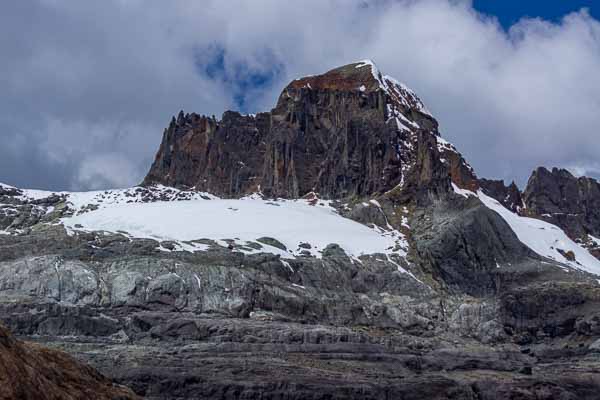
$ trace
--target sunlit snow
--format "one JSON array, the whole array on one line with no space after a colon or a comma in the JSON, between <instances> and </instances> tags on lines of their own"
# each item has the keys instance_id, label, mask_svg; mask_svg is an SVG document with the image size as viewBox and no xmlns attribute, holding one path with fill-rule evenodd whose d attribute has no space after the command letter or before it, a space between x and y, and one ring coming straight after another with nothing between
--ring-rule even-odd
<instances>
[{"instance_id":1,"label":"sunlit snow","mask_svg":"<svg viewBox=\"0 0 600 400\"><path fill-rule=\"evenodd\" d=\"M573 268L600 275L600 261L593 256L586 250L569 238L559 227L538 219L519 216L506 208L496 200L488 196L480 190L476 193L459 188L453 184L454 191L459 194L466 197L471 195L479 198L485 206L497 212L508 224L517 236L520 241L538 254L542 256L569 266ZM566 252L572 251L575 257L575 261L568 260L559 250Z\"/></svg>"},{"instance_id":2,"label":"sunlit snow","mask_svg":"<svg viewBox=\"0 0 600 400\"><path fill-rule=\"evenodd\" d=\"M210 200L198 199L178 201L133 202L129 203L115 201L112 205L103 202L97 210L85 212L62 220L63 224L71 230L126 232L130 237L179 242L184 250L194 251L194 244L187 243L193 240L210 239L226 246L225 240L232 240L242 245L248 242L253 242L262 237L271 237L284 244L289 251L284 251L261 243L266 251L292 258L304 250L319 258L327 244L336 243L350 256L379 253L406 255L407 244L402 234L394 229L371 228L341 216L326 201L312 206L305 200L283 200L271 201L258 198L233 199L218 199L214 197ZM83 195L78 194L73 198L79 206ZM310 248L299 248L300 243L309 243Z\"/></svg>"}]
</instances>

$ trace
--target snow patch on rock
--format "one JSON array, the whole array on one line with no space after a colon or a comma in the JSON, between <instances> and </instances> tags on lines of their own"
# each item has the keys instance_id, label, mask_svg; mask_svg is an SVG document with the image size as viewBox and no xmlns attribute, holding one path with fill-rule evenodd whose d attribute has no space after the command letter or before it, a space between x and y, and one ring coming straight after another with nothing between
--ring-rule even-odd
<instances>
[{"instance_id":1,"label":"snow patch on rock","mask_svg":"<svg viewBox=\"0 0 600 400\"><path fill-rule=\"evenodd\" d=\"M477 197L477 196L474 192L458 187L453 181L451 184L453 189L455 193L460 195L466 198L470 197L468 196L473 196Z\"/></svg>"},{"instance_id":2,"label":"snow patch on rock","mask_svg":"<svg viewBox=\"0 0 600 400\"><path fill-rule=\"evenodd\" d=\"M453 182L452 187L457 194L466 197L473 196L479 198L485 206L497 212L508 224L521 242L539 255L576 269L588 272L593 274L600 275L600 261L583 248L568 237L565 232L558 227L542 220L520 216L506 208L496 200L488 196L480 189L477 193L459 188ZM571 252L575 260L568 259L564 255Z\"/></svg>"},{"instance_id":3,"label":"snow patch on rock","mask_svg":"<svg viewBox=\"0 0 600 400\"><path fill-rule=\"evenodd\" d=\"M489 208L497 212L509 225L522 243L526 245L535 252L540 255L569 266L573 268L595 274L600 276L600 261L593 256L586 250L573 241L558 227L549 223L533 218L523 217L516 214L507 209L496 200L486 195L481 190L476 194L482 202ZM571 251L575 258L574 260L567 259L564 254Z\"/></svg>"},{"instance_id":4,"label":"snow patch on rock","mask_svg":"<svg viewBox=\"0 0 600 400\"><path fill-rule=\"evenodd\" d=\"M72 232L79 230L90 231L124 232L132 238L146 238L162 241L171 241L179 244L176 250L196 251L198 246L191 241L207 238L227 247L231 242L242 247L245 252L268 252L291 258L307 252L316 257L320 257L323 250L330 244L337 244L350 256L356 257L376 253L406 255L408 244L403 234L397 230L366 226L342 216L325 200L311 206L308 200L267 200L249 197L237 200L216 198L198 198L182 201L128 202L100 202L98 208L62 219L62 223ZM287 251L263 244L260 250L252 249L246 245L262 237L275 238L286 246ZM81 197L75 203L80 204Z\"/></svg>"},{"instance_id":5,"label":"snow patch on rock","mask_svg":"<svg viewBox=\"0 0 600 400\"><path fill-rule=\"evenodd\" d=\"M595 246L600 246L600 239L593 236L589 234L588 235L588 236Z\"/></svg>"}]
</instances>

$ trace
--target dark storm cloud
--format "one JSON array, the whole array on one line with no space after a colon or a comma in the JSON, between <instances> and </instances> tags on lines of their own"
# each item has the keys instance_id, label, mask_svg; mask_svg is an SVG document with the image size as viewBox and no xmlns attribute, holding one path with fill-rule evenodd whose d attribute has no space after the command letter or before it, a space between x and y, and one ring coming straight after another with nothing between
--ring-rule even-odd
<instances>
[{"instance_id":1,"label":"dark storm cloud","mask_svg":"<svg viewBox=\"0 0 600 400\"><path fill-rule=\"evenodd\" d=\"M98 2L34 0L6 3L0 15L0 133L0 180L17 185L65 189L80 189L132 185L142 178L151 161L167 121L180 109L218 115L231 107L253 112L270 108L286 82L300 75L319 73L336 65L372 57L383 71L413 87L439 119L443 135L455 143L482 176L516 179L522 183L536 165L565 166L580 174L598 174L600 147L600 24L584 11L568 15L558 23L523 19L506 32L495 20L476 13L468 1L286 1L108 1Z\"/></svg>"}]
</instances>

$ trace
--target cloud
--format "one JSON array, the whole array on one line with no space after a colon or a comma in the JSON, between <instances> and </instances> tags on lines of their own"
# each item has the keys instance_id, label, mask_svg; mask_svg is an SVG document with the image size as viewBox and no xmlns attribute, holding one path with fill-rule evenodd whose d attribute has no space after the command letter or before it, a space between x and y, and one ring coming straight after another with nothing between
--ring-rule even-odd
<instances>
[{"instance_id":1,"label":"cloud","mask_svg":"<svg viewBox=\"0 0 600 400\"><path fill-rule=\"evenodd\" d=\"M88 179L79 179L89 171L90 159L99 170L99 160L106 159L105 169L110 172L115 156L136 166L127 170L129 174L126 183L121 175L109 180L109 173L100 174L105 178L104 184L130 185L139 182L151 161L160 141L162 131L172 115L183 109L218 114L233 105L221 84L198 72L193 51L201 42L202 32L182 10L136 2L111 1L85 4L75 1L43 1L25 0L6 5L0 17L0 48L3 58L0 68L0 128L3 140L14 144L0 147L0 158L11 159L10 167L0 169L0 179L22 186L33 186L57 189L85 189L99 186ZM33 154L38 156L34 165L25 161ZM102 153L112 153L112 159L99 157Z\"/></svg>"},{"instance_id":2,"label":"cloud","mask_svg":"<svg viewBox=\"0 0 600 400\"><path fill-rule=\"evenodd\" d=\"M131 185L132 182L140 182L139 177L139 171L135 163L123 157L118 153L100 153L88 157L81 161L76 178L76 185L84 187L94 190L115 187L125 187Z\"/></svg>"},{"instance_id":3,"label":"cloud","mask_svg":"<svg viewBox=\"0 0 600 400\"><path fill-rule=\"evenodd\" d=\"M582 165L572 165L566 166L566 169L570 171L573 175L577 177L586 176L600 176L600 165L599 161L594 163L590 163Z\"/></svg>"},{"instance_id":4,"label":"cloud","mask_svg":"<svg viewBox=\"0 0 600 400\"><path fill-rule=\"evenodd\" d=\"M73 119L63 120L48 118L42 124L43 130L35 132L33 136L39 149L50 162L63 166L68 165L71 172L69 176L69 189L76 190L80 188L95 189L130 186L141 182L151 161L150 157L156 150L159 130L155 124L130 119L94 122ZM156 136L155 140L148 140L149 136Z\"/></svg>"},{"instance_id":5,"label":"cloud","mask_svg":"<svg viewBox=\"0 0 600 400\"><path fill-rule=\"evenodd\" d=\"M599 149L598 130L600 126L600 75L596 73L600 67L600 24L584 11L568 15L557 25L537 19L523 19L506 33L495 20L478 15L465 3L456 5L437 1L423 1L393 8L382 20L373 52L384 69L406 81L421 95L440 121L443 133L462 150L481 175L525 181L529 172L538 165L559 166L596 162Z\"/></svg>"},{"instance_id":6,"label":"cloud","mask_svg":"<svg viewBox=\"0 0 600 400\"><path fill-rule=\"evenodd\" d=\"M481 176L516 180L523 185L532 169L539 165L570 167L596 175L600 148L600 24L584 10L567 15L558 24L536 19L523 19L506 31L493 18L476 13L469 1L423 0L419 1L365 0L359 2L310 0L299 2L273 0L245 1L106 1L102 3L25 0L8 4L0 17L0 50L4 56L0 71L0 130L5 145L0 148L0 179L19 185L79 189L137 184L149 166L168 120L180 109L219 116L226 108L239 108L248 113L272 108L282 87L297 76L323 72L337 65L372 57L381 69L414 89L438 118L444 136L455 143Z\"/></svg>"}]
</instances>

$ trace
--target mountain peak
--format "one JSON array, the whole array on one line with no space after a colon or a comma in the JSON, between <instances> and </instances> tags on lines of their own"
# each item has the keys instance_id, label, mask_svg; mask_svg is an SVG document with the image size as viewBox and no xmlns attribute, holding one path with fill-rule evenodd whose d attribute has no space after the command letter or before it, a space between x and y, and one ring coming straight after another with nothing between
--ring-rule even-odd
<instances>
[{"instance_id":1,"label":"mountain peak","mask_svg":"<svg viewBox=\"0 0 600 400\"><path fill-rule=\"evenodd\" d=\"M377 71L375 66L370 60L369 63L363 62L357 62L334 68L322 74L306 76L292 81L288 86L288 88L300 89L305 88L316 90L340 90L345 91L349 90L354 91L374 91L380 88L380 83L376 75L373 71Z\"/></svg>"},{"instance_id":2,"label":"mountain peak","mask_svg":"<svg viewBox=\"0 0 600 400\"><path fill-rule=\"evenodd\" d=\"M299 90L324 90L361 92L366 94L380 91L389 96L391 104L407 109L414 110L431 117L432 115L418 96L409 88L405 84L390 76L382 73L373 61L369 59L365 59L332 69L322 74L316 75L311 75L294 80L285 89L283 94L292 89Z\"/></svg>"},{"instance_id":3,"label":"mountain peak","mask_svg":"<svg viewBox=\"0 0 600 400\"><path fill-rule=\"evenodd\" d=\"M255 118L245 118L234 112L225 112L220 122L193 115L181 115L165 131L162 143L144 184L160 183L170 186L194 188L224 197L240 197L258 191L269 197L299 198L310 192L318 192L323 198L336 199L368 196L393 190L398 193L406 188L406 198L418 186L418 198L434 185L436 193L445 193L450 188L448 174L459 187L476 190L475 177L471 169L454 147L440 139L437 122L412 90L390 76L382 74L373 61L363 60L332 69L320 75L308 76L292 81L282 92L275 107L271 111L257 114Z\"/></svg>"}]
</instances>

